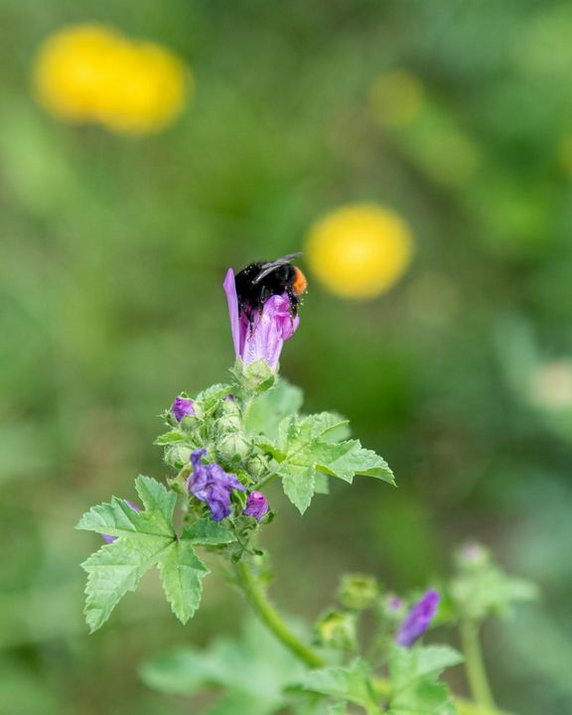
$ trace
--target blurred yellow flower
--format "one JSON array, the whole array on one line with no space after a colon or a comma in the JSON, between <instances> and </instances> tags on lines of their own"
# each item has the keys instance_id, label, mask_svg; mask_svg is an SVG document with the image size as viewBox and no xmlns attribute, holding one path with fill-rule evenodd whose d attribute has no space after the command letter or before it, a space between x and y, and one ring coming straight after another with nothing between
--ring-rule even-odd
<instances>
[{"instance_id":1,"label":"blurred yellow flower","mask_svg":"<svg viewBox=\"0 0 572 715\"><path fill-rule=\"evenodd\" d=\"M411 259L413 246L412 235L408 224L393 211L380 205L364 203L344 206L332 212L316 222L311 228L306 243L306 256L310 269L330 292L346 298L365 299L374 297L390 289L407 269Z\"/></svg>"},{"instance_id":2,"label":"blurred yellow flower","mask_svg":"<svg viewBox=\"0 0 572 715\"><path fill-rule=\"evenodd\" d=\"M96 24L86 24L63 29L47 39L39 51L34 72L34 83L39 101L55 116L71 122L98 122L115 131L127 133L144 133L160 130L179 116L192 89L192 78L187 66L167 49L152 43L131 41L109 27Z\"/></svg>"},{"instance_id":3,"label":"blurred yellow flower","mask_svg":"<svg viewBox=\"0 0 572 715\"><path fill-rule=\"evenodd\" d=\"M404 125L413 120L420 112L423 106L425 98L425 91L421 80L409 71L402 69L395 69L386 72L379 76L371 85L369 96L370 106L377 120L383 125L397 127Z\"/></svg>"}]
</instances>

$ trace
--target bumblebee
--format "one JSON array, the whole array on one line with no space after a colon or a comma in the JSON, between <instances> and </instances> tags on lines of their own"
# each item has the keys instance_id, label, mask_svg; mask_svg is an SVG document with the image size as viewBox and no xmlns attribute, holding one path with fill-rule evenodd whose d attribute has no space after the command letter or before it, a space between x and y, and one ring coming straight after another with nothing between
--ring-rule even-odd
<instances>
[{"instance_id":1,"label":"bumblebee","mask_svg":"<svg viewBox=\"0 0 572 715\"><path fill-rule=\"evenodd\" d=\"M246 315L251 322L254 318L256 311L260 312L266 300L273 295L281 295L286 293L290 299L292 316L296 316L301 296L305 291L307 286L307 281L301 270L297 267L292 265L292 261L302 254L298 252L290 254L270 262L257 262L249 265L238 273L235 278L236 288L239 304L239 313Z\"/></svg>"}]
</instances>

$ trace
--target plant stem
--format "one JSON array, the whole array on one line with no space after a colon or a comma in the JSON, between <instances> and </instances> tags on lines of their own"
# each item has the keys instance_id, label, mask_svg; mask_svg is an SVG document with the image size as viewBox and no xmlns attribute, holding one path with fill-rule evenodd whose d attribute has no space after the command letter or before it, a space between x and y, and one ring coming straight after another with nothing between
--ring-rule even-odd
<instances>
[{"instance_id":1,"label":"plant stem","mask_svg":"<svg viewBox=\"0 0 572 715\"><path fill-rule=\"evenodd\" d=\"M467 620L461 623L460 630L463 651L466 659L465 665L467 676L472 694L477 705L481 706L485 711L493 711L496 709L488 681L484 665L480 643L477 623L471 620Z\"/></svg>"},{"instance_id":2,"label":"plant stem","mask_svg":"<svg viewBox=\"0 0 572 715\"><path fill-rule=\"evenodd\" d=\"M265 591L251 570L245 559L235 565L238 582L255 613L284 645L296 656L311 667L321 667L325 665L325 661L308 646L299 639L287 626L280 615L270 602Z\"/></svg>"}]
</instances>

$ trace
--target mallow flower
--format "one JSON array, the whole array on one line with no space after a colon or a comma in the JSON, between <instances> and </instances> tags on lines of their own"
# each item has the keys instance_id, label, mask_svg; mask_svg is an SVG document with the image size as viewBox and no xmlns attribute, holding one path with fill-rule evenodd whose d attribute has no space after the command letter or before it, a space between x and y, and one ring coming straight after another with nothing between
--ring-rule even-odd
<instances>
[{"instance_id":1,"label":"mallow flower","mask_svg":"<svg viewBox=\"0 0 572 715\"><path fill-rule=\"evenodd\" d=\"M179 396L174 399L171 409L171 411L176 420L180 422L184 416L194 416L195 414L193 400Z\"/></svg>"},{"instance_id":2,"label":"mallow flower","mask_svg":"<svg viewBox=\"0 0 572 715\"><path fill-rule=\"evenodd\" d=\"M245 487L240 483L235 475L224 471L221 466L215 463L204 464L202 458L206 453L206 449L198 449L191 453L190 458L193 469L187 481L187 488L189 492L209 506L213 521L220 521L231 514L231 494L233 489L245 491Z\"/></svg>"},{"instance_id":3,"label":"mallow flower","mask_svg":"<svg viewBox=\"0 0 572 715\"><path fill-rule=\"evenodd\" d=\"M411 647L416 641L420 637L425 633L436 613L440 599L440 595L436 590L429 589L417 603L412 606L398 630L395 641L398 645L406 647Z\"/></svg>"},{"instance_id":4,"label":"mallow flower","mask_svg":"<svg viewBox=\"0 0 572 715\"><path fill-rule=\"evenodd\" d=\"M248 494L246 506L243 512L243 515L252 516L259 521L269 510L269 504L267 499L263 493L257 491L253 491Z\"/></svg>"},{"instance_id":5,"label":"mallow flower","mask_svg":"<svg viewBox=\"0 0 572 715\"><path fill-rule=\"evenodd\" d=\"M299 319L296 313L298 297L306 288L306 281L299 269L291 267L287 258L266 265L276 266L275 271L292 271L291 278L273 277L271 273L265 274L265 282L253 284L259 293L256 306L244 305L243 296L238 295L235 275L233 269L228 269L223 285L227 298L233 342L236 356L246 365L263 359L272 371L276 371L284 341L292 337L299 324Z\"/></svg>"}]
</instances>

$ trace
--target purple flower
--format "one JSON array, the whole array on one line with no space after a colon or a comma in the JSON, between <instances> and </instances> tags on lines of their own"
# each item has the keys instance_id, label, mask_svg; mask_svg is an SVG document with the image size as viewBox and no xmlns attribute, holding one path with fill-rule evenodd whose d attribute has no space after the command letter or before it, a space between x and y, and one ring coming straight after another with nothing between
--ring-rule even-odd
<instances>
[{"instance_id":1,"label":"purple flower","mask_svg":"<svg viewBox=\"0 0 572 715\"><path fill-rule=\"evenodd\" d=\"M266 498L261 492L253 491L248 495L246 507L243 512L244 515L255 517L258 521L268 512L269 508L268 500Z\"/></svg>"},{"instance_id":2,"label":"purple flower","mask_svg":"<svg viewBox=\"0 0 572 715\"><path fill-rule=\"evenodd\" d=\"M413 605L400 627L396 636L396 643L401 646L407 647L411 647L419 637L423 635L428 628L437 610L440 599L439 593L434 590L428 590L417 603Z\"/></svg>"},{"instance_id":3,"label":"purple flower","mask_svg":"<svg viewBox=\"0 0 572 715\"><path fill-rule=\"evenodd\" d=\"M180 397L176 397L173 402L171 409L173 415L177 421L181 421L184 416L194 416L195 414L193 403L191 399Z\"/></svg>"},{"instance_id":4,"label":"purple flower","mask_svg":"<svg viewBox=\"0 0 572 715\"><path fill-rule=\"evenodd\" d=\"M272 295L265 300L261 310L256 312L251 321L244 311L239 311L239 303L236 289L235 276L233 270L229 268L223 284L227 299L233 341L236 357L241 359L246 365L261 359L265 361L272 371L276 370L284 341L292 337L299 324L299 318L292 315L292 303L287 293Z\"/></svg>"},{"instance_id":5,"label":"purple flower","mask_svg":"<svg viewBox=\"0 0 572 715\"><path fill-rule=\"evenodd\" d=\"M101 534L102 538L109 544L115 542L118 537L115 537L108 534ZM129 500L124 500L127 505L135 512L140 513L140 508L135 504Z\"/></svg>"},{"instance_id":6,"label":"purple flower","mask_svg":"<svg viewBox=\"0 0 572 715\"><path fill-rule=\"evenodd\" d=\"M238 481L236 475L227 473L216 463L206 464L202 463L202 456L206 454L205 448L193 451L190 457L193 469L187 481L187 489L198 499L208 504L214 521L220 521L231 514L231 494L233 489L245 491L245 487Z\"/></svg>"}]
</instances>

